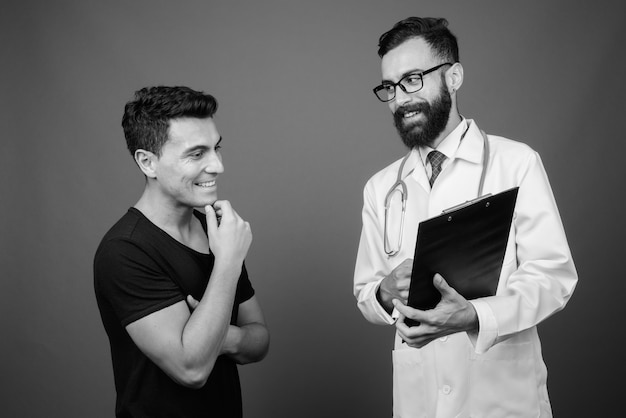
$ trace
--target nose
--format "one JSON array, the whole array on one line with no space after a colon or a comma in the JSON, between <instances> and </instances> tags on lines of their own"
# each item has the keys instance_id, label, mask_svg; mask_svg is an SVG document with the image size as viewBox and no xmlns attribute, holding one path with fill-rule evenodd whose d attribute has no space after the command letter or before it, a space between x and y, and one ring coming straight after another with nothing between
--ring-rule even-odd
<instances>
[{"instance_id":1,"label":"nose","mask_svg":"<svg viewBox=\"0 0 626 418\"><path fill-rule=\"evenodd\" d=\"M205 170L208 173L219 174L224 172L224 167L221 156L218 152L213 152L209 154L209 158L206 165Z\"/></svg>"},{"instance_id":2,"label":"nose","mask_svg":"<svg viewBox=\"0 0 626 418\"><path fill-rule=\"evenodd\" d=\"M406 92L401 84L398 84L395 89L395 97L393 101L395 102L397 106L400 106L407 103L411 100L410 95L410 94Z\"/></svg>"}]
</instances>

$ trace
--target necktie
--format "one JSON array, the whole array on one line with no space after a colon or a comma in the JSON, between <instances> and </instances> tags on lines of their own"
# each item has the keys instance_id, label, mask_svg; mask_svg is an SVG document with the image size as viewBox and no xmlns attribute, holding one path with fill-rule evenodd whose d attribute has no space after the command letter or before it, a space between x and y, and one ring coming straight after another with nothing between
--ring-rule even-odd
<instances>
[{"instance_id":1,"label":"necktie","mask_svg":"<svg viewBox=\"0 0 626 418\"><path fill-rule=\"evenodd\" d=\"M427 157L430 162L432 169L432 173L429 181L431 188L440 172L441 172L442 164L446 158L444 154L436 150L432 150L427 156Z\"/></svg>"}]
</instances>

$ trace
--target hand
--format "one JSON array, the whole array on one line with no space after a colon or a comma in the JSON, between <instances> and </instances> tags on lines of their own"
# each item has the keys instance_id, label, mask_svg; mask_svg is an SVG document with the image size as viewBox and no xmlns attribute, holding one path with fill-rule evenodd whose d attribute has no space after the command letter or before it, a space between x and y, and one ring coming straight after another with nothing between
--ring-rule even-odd
<instances>
[{"instance_id":1,"label":"hand","mask_svg":"<svg viewBox=\"0 0 626 418\"><path fill-rule=\"evenodd\" d=\"M377 295L379 301L385 308L389 312L391 312L393 307L392 302L395 299L399 300L406 304L408 299L413 263L413 259L405 259L402 263L395 267L390 274L383 279L378 290Z\"/></svg>"},{"instance_id":2,"label":"hand","mask_svg":"<svg viewBox=\"0 0 626 418\"><path fill-rule=\"evenodd\" d=\"M478 318L473 305L451 287L447 283L440 274L435 274L433 283L442 296L441 300L434 309L424 311L412 308L394 299L393 304L400 314L396 324L397 331L401 337L409 346L419 348L438 338L454 333L478 329ZM405 317L419 322L419 326L409 327L404 323Z\"/></svg>"},{"instance_id":3,"label":"hand","mask_svg":"<svg viewBox=\"0 0 626 418\"><path fill-rule=\"evenodd\" d=\"M228 201L227 200L217 201L212 206L208 204L205 208L207 220L207 232L210 249L215 256L216 262L220 260L224 262L234 263L240 267L246 255L252 240L252 235L249 223L245 221L237 214ZM216 217L221 217L219 224Z\"/></svg>"},{"instance_id":4,"label":"hand","mask_svg":"<svg viewBox=\"0 0 626 418\"><path fill-rule=\"evenodd\" d=\"M229 325L227 331L227 332L221 347L220 354L225 354L230 355L237 354L239 345L242 337L242 332L243 330L239 327L233 325ZM191 312L195 310L199 304L199 301L195 299L192 295L187 295L186 301L188 305Z\"/></svg>"},{"instance_id":5,"label":"hand","mask_svg":"<svg viewBox=\"0 0 626 418\"><path fill-rule=\"evenodd\" d=\"M186 301L189 307L190 312L193 312L199 304L199 301L195 300L192 295L188 295L186 299Z\"/></svg>"}]
</instances>

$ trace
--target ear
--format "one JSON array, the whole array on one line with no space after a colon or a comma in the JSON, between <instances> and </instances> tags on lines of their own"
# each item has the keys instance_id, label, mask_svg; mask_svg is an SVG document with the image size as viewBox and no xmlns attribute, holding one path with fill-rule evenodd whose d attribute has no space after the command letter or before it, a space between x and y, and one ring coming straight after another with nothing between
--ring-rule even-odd
<instances>
[{"instance_id":1,"label":"ear","mask_svg":"<svg viewBox=\"0 0 626 418\"><path fill-rule=\"evenodd\" d=\"M156 178L155 164L158 159L156 155L152 152L141 149L137 149L134 154L134 158L141 171L149 178Z\"/></svg>"},{"instance_id":2,"label":"ear","mask_svg":"<svg viewBox=\"0 0 626 418\"><path fill-rule=\"evenodd\" d=\"M458 61L450 67L446 73L446 80L448 88L451 94L459 90L463 83L464 71L462 66Z\"/></svg>"}]
</instances>

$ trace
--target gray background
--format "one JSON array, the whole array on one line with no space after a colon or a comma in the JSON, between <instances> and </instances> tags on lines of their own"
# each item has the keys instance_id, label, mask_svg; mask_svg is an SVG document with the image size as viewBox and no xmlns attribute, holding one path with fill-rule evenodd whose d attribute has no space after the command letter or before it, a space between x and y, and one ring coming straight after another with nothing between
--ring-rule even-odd
<instances>
[{"instance_id":1,"label":"gray background","mask_svg":"<svg viewBox=\"0 0 626 418\"><path fill-rule=\"evenodd\" d=\"M352 274L360 228L361 191L368 177L404 153L386 106L377 102L370 89L381 80L376 47L379 35L405 16L445 16L459 39L466 80L459 95L460 110L488 132L524 141L540 152L550 178L581 278L569 307L540 326L549 373L549 388L556 417L608 416L623 404L623 361L624 276L617 263L624 259L623 136L624 56L624 15L619 1L572 2L568 1L322 1L126 2L72 1L37 2L3 1L0 15L1 41L0 146L1 237L0 324L0 415L10 417L112 417L114 393L108 343L99 318L92 287L92 257L101 236L139 197L144 181L125 148L120 122L124 105L136 89L152 84L181 84L212 93L221 102L216 121L224 140L225 173L220 180L219 197L228 199L253 226L254 240L247 263L272 333L271 351L264 362L240 368L246 417L391 416L391 355L393 328L370 325L359 315L352 293Z\"/></svg>"}]
</instances>

